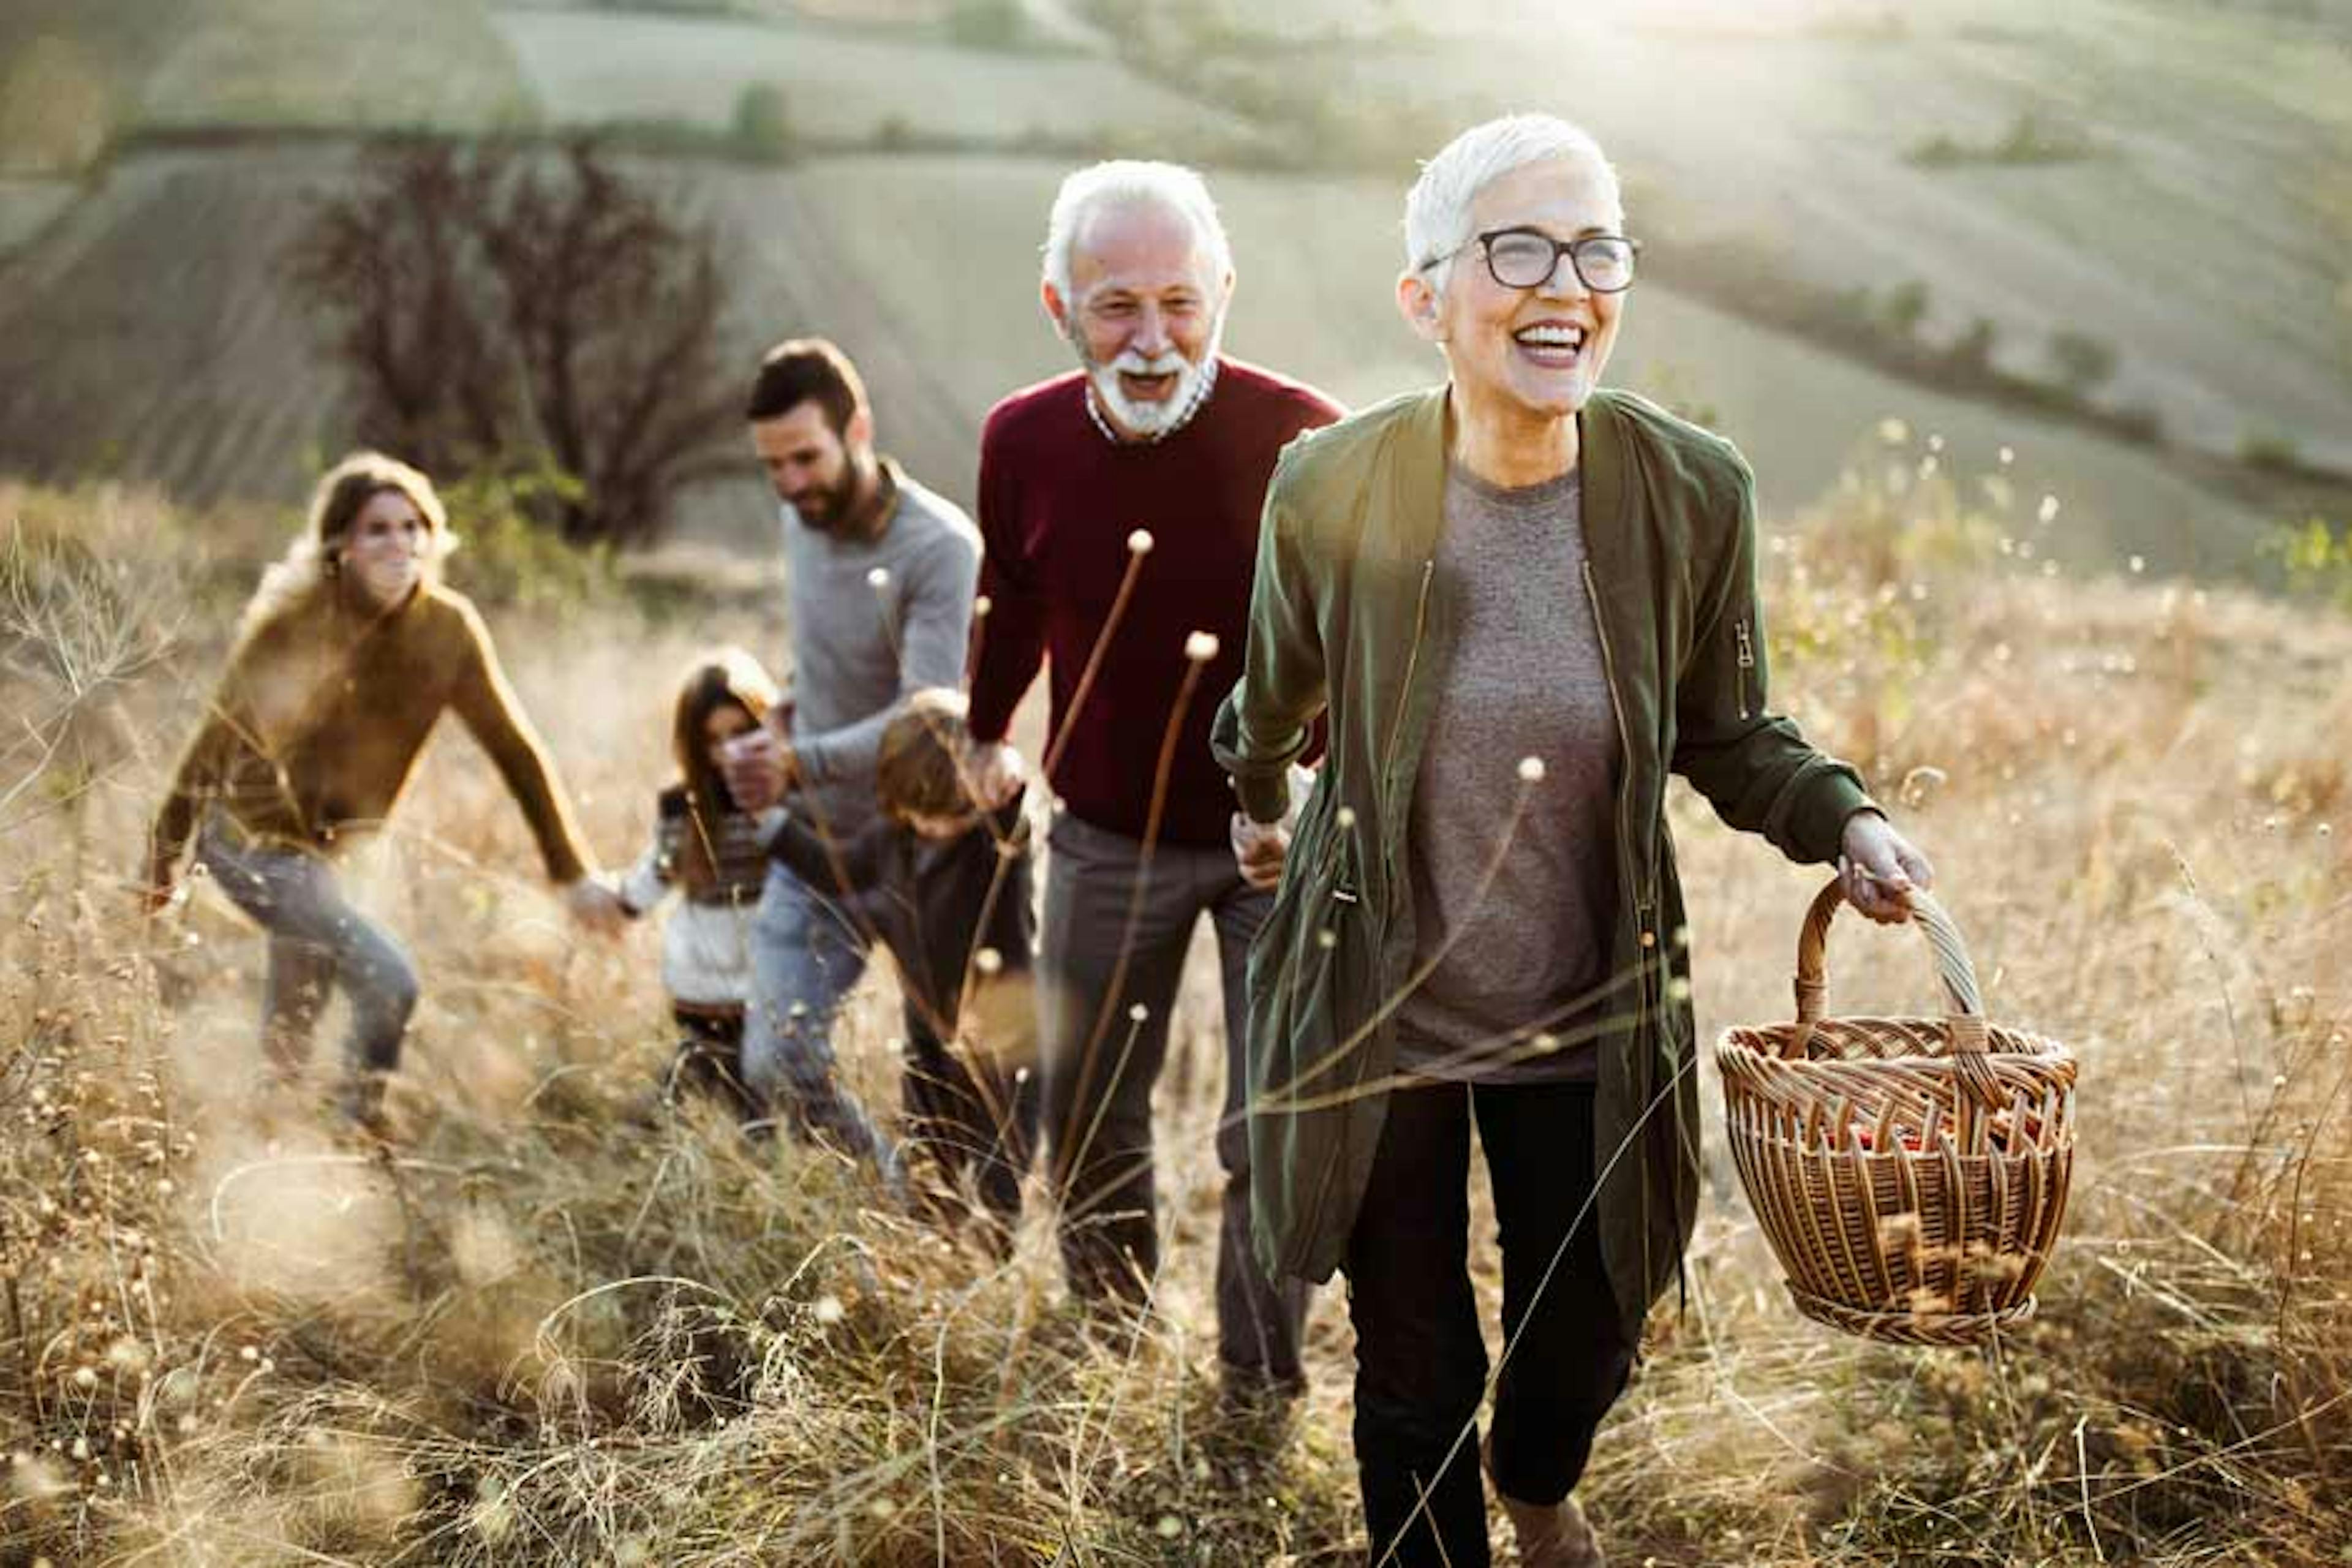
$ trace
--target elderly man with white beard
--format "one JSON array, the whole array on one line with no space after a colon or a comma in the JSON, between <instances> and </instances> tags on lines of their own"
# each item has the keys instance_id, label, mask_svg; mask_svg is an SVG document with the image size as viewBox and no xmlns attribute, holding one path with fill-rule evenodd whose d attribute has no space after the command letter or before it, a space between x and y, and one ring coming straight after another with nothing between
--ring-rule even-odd
<instances>
[{"instance_id":1,"label":"elderly man with white beard","mask_svg":"<svg viewBox=\"0 0 2352 1568\"><path fill-rule=\"evenodd\" d=\"M984 545L969 711L981 793L1008 798L1024 766L1003 739L1013 710L1043 663L1050 665L1051 720L1045 770L1060 805L1049 839L1040 979L1044 1117L1072 1289L1097 1303L1147 1300L1160 1265L1150 1109L1186 951L1201 915L1213 922L1222 963L1226 1082L1216 1150L1226 1178L1215 1290L1225 1391L1244 1401L1297 1390L1304 1288L1276 1289L1252 1257L1244 1069L1247 950L1272 901L1238 874L1228 839L1234 796L1207 744L1213 697L1239 676L1261 504L1278 453L1300 431L1331 423L1342 411L1317 391L1219 353L1234 275L1223 226L1198 174L1166 163L1109 162L1072 174L1063 184L1049 218L1041 293L1047 317L1076 351L1079 370L1007 396L987 417L980 460L979 520Z\"/></svg>"}]
</instances>

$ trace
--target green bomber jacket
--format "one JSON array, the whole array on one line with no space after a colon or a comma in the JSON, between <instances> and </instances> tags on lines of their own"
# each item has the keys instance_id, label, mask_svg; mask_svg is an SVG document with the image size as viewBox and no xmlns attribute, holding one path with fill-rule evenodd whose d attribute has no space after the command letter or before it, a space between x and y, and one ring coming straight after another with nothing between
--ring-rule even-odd
<instances>
[{"instance_id":1,"label":"green bomber jacket","mask_svg":"<svg viewBox=\"0 0 2352 1568\"><path fill-rule=\"evenodd\" d=\"M1327 718L1327 755L1296 826L1276 901L1250 954L1249 1119L1255 1243L1271 1273L1323 1280L1339 1265L1377 1148L1397 1059L1392 1015L1416 948L1405 836L1430 717L1444 694L1456 606L1435 562L1447 458L1447 389L1442 386L1395 398L1293 441L1278 462L1264 509L1244 676L1218 710L1212 742L1250 817L1271 823L1289 809L1288 765L1307 750L1317 716ZM1854 770L1811 747L1791 721L1769 711L1764 635L1758 617L1752 475L1732 445L1633 395L1604 388L1579 414L1586 570L1622 746L1612 832L1621 896L1607 954L1593 1129L1601 1168L1597 1206L1604 1261L1629 1333L1677 1270L1696 1211L1700 1169L1697 1085L1684 909L1664 807L1668 773L1681 773L1732 826L1759 833L1801 864L1834 860L1848 816L1872 805Z\"/></svg>"}]
</instances>

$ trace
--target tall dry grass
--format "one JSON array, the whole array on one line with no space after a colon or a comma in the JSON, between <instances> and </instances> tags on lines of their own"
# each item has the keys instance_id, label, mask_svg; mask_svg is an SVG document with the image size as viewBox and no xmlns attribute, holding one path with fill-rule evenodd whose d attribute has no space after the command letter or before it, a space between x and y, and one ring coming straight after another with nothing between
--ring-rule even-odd
<instances>
[{"instance_id":1,"label":"tall dry grass","mask_svg":"<svg viewBox=\"0 0 2352 1568\"><path fill-rule=\"evenodd\" d=\"M1010 1259L875 1205L854 1173L698 1120L629 1122L667 1047L649 931L612 947L574 939L537 882L526 833L469 745L446 738L358 879L415 949L427 981L386 1153L344 1142L313 1105L255 1088L258 941L211 894L155 925L133 915L127 882L161 775L208 680L242 584L270 542L131 495L10 493L5 499L5 760L0 931L0 1558L82 1563L1342 1562L1360 1548L1347 1437L1348 1330L1337 1290L1323 1293L1310 1331L1315 1389L1290 1422L1218 1408L1208 1288L1216 1211L1213 969L1189 984L1161 1106L1171 1261L1152 1318L1091 1321L1064 1301L1050 1237L1031 1224ZM1780 692L1822 742L1858 759L1937 861L1998 1016L2067 1039L2082 1056L2084 1139L2065 1246L2044 1276L2041 1319L1987 1353L1894 1352L1845 1342L1792 1315L1718 1145L1680 1311L1670 1301L1586 1487L1616 1562L1680 1564L2330 1563L2352 1531L2352 1107L2347 1107L2347 668L2352 621L2216 588L2044 574L2054 517L1990 474L1956 482L1899 431L1847 489L1776 533L1769 557ZM505 656L609 860L634 849L660 776L667 674L706 640L781 641L753 603L656 616L607 596L584 608L490 611ZM1679 803L1702 1030L1781 1015L1798 917L1815 880ZM1917 1012L1935 988L1916 938L1841 925L1832 939L1833 1005ZM842 1037L846 1070L871 1103L893 1099L887 984L863 994ZM103 744L49 746L64 716Z\"/></svg>"}]
</instances>

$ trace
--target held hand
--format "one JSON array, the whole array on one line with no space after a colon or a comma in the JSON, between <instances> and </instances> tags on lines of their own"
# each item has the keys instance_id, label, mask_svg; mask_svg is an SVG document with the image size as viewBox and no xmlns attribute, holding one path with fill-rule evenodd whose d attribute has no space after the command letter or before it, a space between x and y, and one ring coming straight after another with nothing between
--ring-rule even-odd
<instances>
[{"instance_id":1,"label":"held hand","mask_svg":"<svg viewBox=\"0 0 2352 1568\"><path fill-rule=\"evenodd\" d=\"M1025 783L1025 762L1020 752L1005 741L976 744L970 752L966 773L977 805L983 810L996 810L1013 799Z\"/></svg>"},{"instance_id":2,"label":"held hand","mask_svg":"<svg viewBox=\"0 0 2352 1568\"><path fill-rule=\"evenodd\" d=\"M1926 890L1933 887L1934 870L1927 858L1876 811L1864 810L1850 816L1844 827L1839 868L1844 895L1856 910L1878 923L1901 923L1912 916L1906 896L1913 889Z\"/></svg>"},{"instance_id":3,"label":"held hand","mask_svg":"<svg viewBox=\"0 0 2352 1568\"><path fill-rule=\"evenodd\" d=\"M1248 886L1260 890L1275 889L1280 881L1291 837L1290 826L1286 823L1265 824L1255 822L1238 811L1231 818L1230 838L1239 873Z\"/></svg>"},{"instance_id":4,"label":"held hand","mask_svg":"<svg viewBox=\"0 0 2352 1568\"><path fill-rule=\"evenodd\" d=\"M173 873L167 867L151 871L147 883L137 891L142 914L151 917L159 915L173 906L176 899L177 889Z\"/></svg>"},{"instance_id":5,"label":"held hand","mask_svg":"<svg viewBox=\"0 0 2352 1568\"><path fill-rule=\"evenodd\" d=\"M562 894L571 916L581 926L597 935L609 938L618 935L628 924L627 912L617 893L596 877L583 877L564 886Z\"/></svg>"},{"instance_id":6,"label":"held hand","mask_svg":"<svg viewBox=\"0 0 2352 1568\"><path fill-rule=\"evenodd\" d=\"M727 742L722 753L722 771L730 795L740 809L756 813L774 805L797 782L797 762L791 745L769 729L754 729Z\"/></svg>"}]
</instances>

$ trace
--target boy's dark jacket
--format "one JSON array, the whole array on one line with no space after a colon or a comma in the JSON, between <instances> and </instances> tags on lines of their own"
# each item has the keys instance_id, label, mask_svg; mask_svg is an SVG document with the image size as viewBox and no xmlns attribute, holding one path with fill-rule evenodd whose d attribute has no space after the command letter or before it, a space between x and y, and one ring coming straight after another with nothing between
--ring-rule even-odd
<instances>
[{"instance_id":1,"label":"boy's dark jacket","mask_svg":"<svg viewBox=\"0 0 2352 1568\"><path fill-rule=\"evenodd\" d=\"M1297 826L1278 897L1251 953L1250 1132L1256 1246L1271 1272L1321 1280L1339 1265L1381 1134L1396 1051L1391 1015L1416 949L1404 835L1433 701L1444 687L1455 609L1434 565L1446 468L1446 393L1443 387L1391 400L1292 443L1276 469L1263 518L1244 676L1217 711L1213 743L1254 819L1278 820L1289 804L1286 770L1328 705L1328 755ZM1624 751L1612 832L1622 899L1611 942L1595 1104L1602 1253L1629 1332L1675 1271L1696 1209L1700 1127L1684 907L1665 814L1666 777L1681 773L1734 827L1758 832L1801 863L1834 859L1848 815L1870 804L1853 770L1818 752L1767 706L1765 639L1757 616L1752 477L1731 445L1635 397L1602 390L1580 415L1587 574Z\"/></svg>"},{"instance_id":2,"label":"boy's dark jacket","mask_svg":"<svg viewBox=\"0 0 2352 1568\"><path fill-rule=\"evenodd\" d=\"M837 846L796 814L788 817L770 842L770 853L812 888L841 899L852 919L864 923L898 958L911 1001L947 1035L956 1018L968 973L978 949L993 949L1008 973L1030 968L1034 923L1029 831L1018 796L954 839L930 840L891 820L878 821Z\"/></svg>"}]
</instances>

